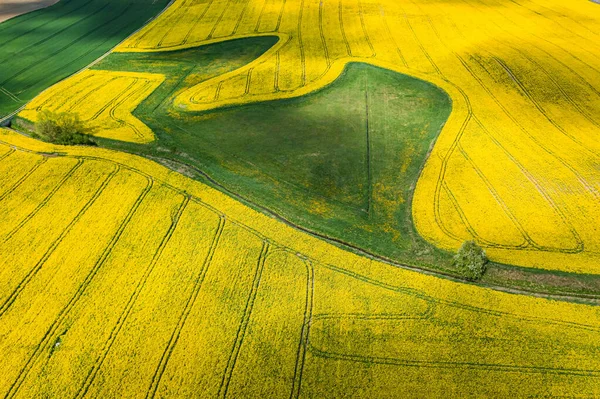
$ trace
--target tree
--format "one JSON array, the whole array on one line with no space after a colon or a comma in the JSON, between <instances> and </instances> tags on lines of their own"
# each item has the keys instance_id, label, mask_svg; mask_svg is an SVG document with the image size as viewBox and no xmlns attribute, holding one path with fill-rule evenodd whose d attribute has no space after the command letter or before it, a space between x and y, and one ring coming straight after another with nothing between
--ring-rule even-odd
<instances>
[{"instance_id":1,"label":"tree","mask_svg":"<svg viewBox=\"0 0 600 399\"><path fill-rule=\"evenodd\" d=\"M83 121L79 118L78 114L64 112L59 113L43 110L38 113L38 121L36 125L36 133L45 139L53 143L65 145L94 145L97 144L88 137L93 133L91 128L87 127Z\"/></svg>"},{"instance_id":2,"label":"tree","mask_svg":"<svg viewBox=\"0 0 600 399\"><path fill-rule=\"evenodd\" d=\"M474 281L480 279L485 272L488 260L485 251L474 241L465 241L462 245L454 257L453 264L464 278L470 281Z\"/></svg>"}]
</instances>

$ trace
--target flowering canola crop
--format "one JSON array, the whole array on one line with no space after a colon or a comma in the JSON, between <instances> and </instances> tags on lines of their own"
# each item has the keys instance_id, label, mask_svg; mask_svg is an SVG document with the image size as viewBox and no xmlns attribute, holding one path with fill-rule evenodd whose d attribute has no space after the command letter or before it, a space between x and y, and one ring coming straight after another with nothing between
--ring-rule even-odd
<instances>
[{"instance_id":1,"label":"flowering canola crop","mask_svg":"<svg viewBox=\"0 0 600 399\"><path fill-rule=\"evenodd\" d=\"M92 129L95 136L136 143L147 143L155 140L152 130L132 115L134 109L163 82L164 76L157 74L86 70L74 77L59 83L43 93L30 102L19 115L33 122L37 121L39 111L44 110L55 112L77 113L84 122Z\"/></svg>"},{"instance_id":2,"label":"flowering canola crop","mask_svg":"<svg viewBox=\"0 0 600 399\"><path fill-rule=\"evenodd\" d=\"M0 353L0 394L4 397L328 397L397 397L405 395L420 397L545 396L600 395L600 316L596 307L499 292L394 267L347 252L257 212L215 190L140 157L98 148L53 146L0 129L0 169L14 171L3 184L0 205L9 224L0 234ZM11 205L37 185L41 189L22 209Z\"/></svg>"},{"instance_id":3,"label":"flowering canola crop","mask_svg":"<svg viewBox=\"0 0 600 399\"><path fill-rule=\"evenodd\" d=\"M597 5L583 1L570 2L532 0L507 3L496 0L466 0L449 4L432 1L341 0L333 1L301 0L243 2L178 0L159 18L125 41L116 51L127 52L171 51L241 37L277 34L279 42L255 61L243 67L205 81L173 95L175 107L193 112L253 102L300 96L321 88L336 79L349 61L367 62L433 82L448 92L453 101L453 111L427 161L414 193L412 214L418 233L442 249L455 250L466 240L475 239L495 261L518 265L574 272L597 273L600 262L600 237L596 227L600 222L600 187L598 171L600 115L599 34L600 18ZM129 113L160 83L160 76L141 74L108 77L114 72L86 71L45 92L21 114L32 120L37 109L65 106L97 121L100 136L147 143L154 135ZM93 101L79 101L101 81L110 83ZM65 98L52 104L43 102L49 98Z\"/></svg>"}]
</instances>

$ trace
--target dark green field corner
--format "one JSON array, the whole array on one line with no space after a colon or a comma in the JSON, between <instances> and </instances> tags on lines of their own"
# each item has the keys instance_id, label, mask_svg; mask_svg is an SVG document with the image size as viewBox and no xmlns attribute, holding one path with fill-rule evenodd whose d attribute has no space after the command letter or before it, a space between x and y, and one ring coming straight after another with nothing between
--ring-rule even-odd
<instances>
[{"instance_id":1,"label":"dark green field corner","mask_svg":"<svg viewBox=\"0 0 600 399\"><path fill-rule=\"evenodd\" d=\"M79 70L100 57L146 23L151 18L160 12L167 4L169 0L61 0L53 6L22 15L0 24L0 119L10 114L32 99L43 90Z\"/></svg>"},{"instance_id":2,"label":"dark green field corner","mask_svg":"<svg viewBox=\"0 0 600 399\"><path fill-rule=\"evenodd\" d=\"M255 59L276 43L277 37L258 37L230 41L184 50L154 53L113 53L92 68L102 70L154 72L166 75L166 81L134 111L134 115L148 125L158 138L150 144L136 144L98 138L94 139L102 146L142 155L219 189L259 211L277 216L298 228L328 239L338 245L362 254L368 253L417 268L456 277L458 273L451 266L453 254L437 249L419 236L412 223L411 204L413 190L429 150L451 111L451 101L443 91L430 83L366 64L351 63L336 81L321 90L299 98L263 102L196 113L178 111L172 104L176 93L208 79L241 67ZM600 277L523 268L491 263L480 284L503 288L558 295L569 295L571 300L588 300L600 293Z\"/></svg>"}]
</instances>

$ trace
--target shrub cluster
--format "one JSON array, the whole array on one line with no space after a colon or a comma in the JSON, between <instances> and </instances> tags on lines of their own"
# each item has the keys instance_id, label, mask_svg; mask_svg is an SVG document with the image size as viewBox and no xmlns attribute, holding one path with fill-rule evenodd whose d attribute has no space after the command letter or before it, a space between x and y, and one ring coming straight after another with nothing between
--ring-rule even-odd
<instances>
[{"instance_id":1,"label":"shrub cluster","mask_svg":"<svg viewBox=\"0 0 600 399\"><path fill-rule=\"evenodd\" d=\"M480 279L485 272L488 260L485 251L473 241L465 241L462 245L454 257L453 264L463 277L470 281L474 281Z\"/></svg>"},{"instance_id":2,"label":"shrub cluster","mask_svg":"<svg viewBox=\"0 0 600 399\"><path fill-rule=\"evenodd\" d=\"M97 145L94 141L89 138L93 130L86 126L77 114L63 112L57 113L44 110L38 113L38 121L36 125L36 133L42 138L54 143L64 145Z\"/></svg>"}]
</instances>

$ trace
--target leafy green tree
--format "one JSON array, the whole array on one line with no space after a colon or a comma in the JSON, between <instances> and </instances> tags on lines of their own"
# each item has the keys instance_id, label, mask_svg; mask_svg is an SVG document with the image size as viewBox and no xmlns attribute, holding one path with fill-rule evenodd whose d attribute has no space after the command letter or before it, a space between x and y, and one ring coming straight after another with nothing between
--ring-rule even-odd
<instances>
[{"instance_id":1,"label":"leafy green tree","mask_svg":"<svg viewBox=\"0 0 600 399\"><path fill-rule=\"evenodd\" d=\"M470 281L475 281L481 278L485 272L488 260L485 251L474 241L465 241L462 245L454 257L453 264L463 277Z\"/></svg>"},{"instance_id":2,"label":"leafy green tree","mask_svg":"<svg viewBox=\"0 0 600 399\"><path fill-rule=\"evenodd\" d=\"M36 133L42 138L54 143L64 145L97 145L94 141L90 139L90 135L94 132L91 128L87 127L83 121L79 118L78 114L65 112L59 113L43 110L38 113L38 121L36 125Z\"/></svg>"}]
</instances>

